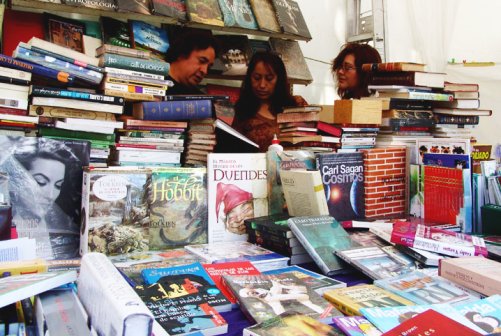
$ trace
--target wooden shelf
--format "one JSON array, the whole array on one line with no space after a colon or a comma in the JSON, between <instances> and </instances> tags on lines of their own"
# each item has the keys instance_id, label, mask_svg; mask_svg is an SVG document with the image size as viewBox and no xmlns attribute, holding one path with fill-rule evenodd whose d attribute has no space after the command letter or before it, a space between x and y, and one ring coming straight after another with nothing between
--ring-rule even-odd
<instances>
[{"instance_id":1,"label":"wooden shelf","mask_svg":"<svg viewBox=\"0 0 501 336\"><path fill-rule=\"evenodd\" d=\"M268 32L259 30L246 29L237 27L227 27L208 25L190 22L183 22L171 17L155 15L151 15L136 13L127 13L72 6L62 4L32 0L11 0L11 8L17 10L37 12L43 12L45 11L64 16L63 13L73 14L97 17L102 16L107 16L122 20L128 20L130 19L139 20L154 24L177 24L185 26L212 30L221 32L272 37L284 39L295 40L309 41L310 39L303 37L294 35Z\"/></svg>"},{"instance_id":2,"label":"wooden shelf","mask_svg":"<svg viewBox=\"0 0 501 336\"><path fill-rule=\"evenodd\" d=\"M243 81L245 76L241 75L232 76L216 74L211 74L209 73L206 77L207 79L222 80L239 81ZM311 84L313 82L310 80L309 80L289 78L289 80L290 84L305 85Z\"/></svg>"}]
</instances>

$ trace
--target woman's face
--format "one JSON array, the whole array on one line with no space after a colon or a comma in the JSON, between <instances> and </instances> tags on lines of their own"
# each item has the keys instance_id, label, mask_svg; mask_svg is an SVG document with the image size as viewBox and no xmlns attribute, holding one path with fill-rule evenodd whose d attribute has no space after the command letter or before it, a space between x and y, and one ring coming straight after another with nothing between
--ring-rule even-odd
<instances>
[{"instance_id":1,"label":"woman's face","mask_svg":"<svg viewBox=\"0 0 501 336\"><path fill-rule=\"evenodd\" d=\"M40 187L43 198L41 206L48 207L52 205L59 195L61 190L65 175L65 166L62 162L55 160L44 158L36 158L31 163L31 168L29 171Z\"/></svg>"},{"instance_id":2,"label":"woman's face","mask_svg":"<svg viewBox=\"0 0 501 336\"><path fill-rule=\"evenodd\" d=\"M262 101L269 100L274 93L277 81L277 74L273 70L273 69L262 62L258 62L255 68L251 74L251 82L252 90L255 96Z\"/></svg>"},{"instance_id":3,"label":"woman's face","mask_svg":"<svg viewBox=\"0 0 501 336\"><path fill-rule=\"evenodd\" d=\"M338 88L339 88L345 91L350 90L357 88L358 84L358 75L355 63L355 58L353 54L349 54L345 56L343 63L340 68L336 70L337 80L338 84Z\"/></svg>"}]
</instances>

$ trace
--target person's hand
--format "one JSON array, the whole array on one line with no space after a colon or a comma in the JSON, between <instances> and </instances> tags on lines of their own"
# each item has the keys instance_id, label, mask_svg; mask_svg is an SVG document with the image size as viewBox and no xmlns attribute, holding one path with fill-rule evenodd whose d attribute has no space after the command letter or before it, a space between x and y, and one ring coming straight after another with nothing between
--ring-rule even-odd
<instances>
[{"instance_id":1,"label":"person's hand","mask_svg":"<svg viewBox=\"0 0 501 336\"><path fill-rule=\"evenodd\" d=\"M297 106L305 106L309 105L307 101L301 96L300 95L297 95L293 96L293 97Z\"/></svg>"}]
</instances>

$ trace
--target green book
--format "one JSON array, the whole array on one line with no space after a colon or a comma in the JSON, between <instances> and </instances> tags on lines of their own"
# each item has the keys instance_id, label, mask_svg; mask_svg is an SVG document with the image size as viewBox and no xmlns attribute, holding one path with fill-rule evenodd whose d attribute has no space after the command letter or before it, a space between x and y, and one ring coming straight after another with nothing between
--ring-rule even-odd
<instances>
[{"instance_id":1,"label":"green book","mask_svg":"<svg viewBox=\"0 0 501 336\"><path fill-rule=\"evenodd\" d=\"M160 75L167 75L169 71L169 63L161 61L140 59L133 57L124 56L115 54L106 53L100 57L99 66L104 67L108 67L119 68L128 70L132 70L149 73Z\"/></svg>"},{"instance_id":2,"label":"green book","mask_svg":"<svg viewBox=\"0 0 501 336\"><path fill-rule=\"evenodd\" d=\"M46 137L69 138L73 139L88 140L108 141L114 143L115 141L115 134L106 134L87 132L61 129L45 127L39 127L39 135Z\"/></svg>"}]
</instances>

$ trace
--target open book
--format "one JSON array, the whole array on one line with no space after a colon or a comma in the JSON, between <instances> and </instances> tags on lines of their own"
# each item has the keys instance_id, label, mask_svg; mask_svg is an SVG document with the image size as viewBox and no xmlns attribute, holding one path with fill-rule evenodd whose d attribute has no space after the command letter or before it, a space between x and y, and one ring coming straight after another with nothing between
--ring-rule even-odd
<instances>
[{"instance_id":1,"label":"open book","mask_svg":"<svg viewBox=\"0 0 501 336\"><path fill-rule=\"evenodd\" d=\"M251 153L259 151L259 145L249 139L226 123L221 120L217 119L215 122L215 127L216 139L217 143L214 152L219 153Z\"/></svg>"}]
</instances>

